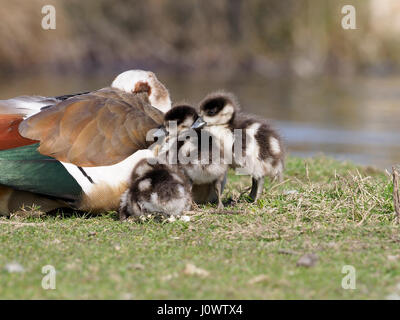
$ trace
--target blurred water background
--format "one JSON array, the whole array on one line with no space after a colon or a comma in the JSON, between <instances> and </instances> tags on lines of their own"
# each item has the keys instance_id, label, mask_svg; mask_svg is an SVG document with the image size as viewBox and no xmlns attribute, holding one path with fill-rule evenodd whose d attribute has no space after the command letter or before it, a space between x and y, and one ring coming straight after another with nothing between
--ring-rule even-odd
<instances>
[{"instance_id":1,"label":"blurred water background","mask_svg":"<svg viewBox=\"0 0 400 320\"><path fill-rule=\"evenodd\" d=\"M221 88L234 91L238 96L244 110L272 119L283 135L291 154L306 156L322 153L341 159L384 168L400 162L400 47L400 2L396 0L332 0L328 1L308 0L255 0L187 1L161 0L134 1L20 0L8 1L0 0L0 99L27 94L54 95L97 89L109 85L115 75L125 70L136 68L152 70L169 89L173 100L197 103L207 92ZM344 30L341 26L341 7L346 4L354 4L357 14L357 30ZM41 8L48 4L54 5L57 13L57 30L43 30Z\"/></svg>"}]
</instances>

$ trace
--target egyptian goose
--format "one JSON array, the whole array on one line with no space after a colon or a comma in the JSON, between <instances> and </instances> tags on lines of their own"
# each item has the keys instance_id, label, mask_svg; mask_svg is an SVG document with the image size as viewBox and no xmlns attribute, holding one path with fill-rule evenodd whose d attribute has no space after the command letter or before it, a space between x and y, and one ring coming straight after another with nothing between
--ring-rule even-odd
<instances>
[{"instance_id":1,"label":"egyptian goose","mask_svg":"<svg viewBox=\"0 0 400 320\"><path fill-rule=\"evenodd\" d=\"M119 213L120 220L124 220L130 217L138 218L150 214L160 214L167 217L172 216L180 216L184 210L189 210L192 202L190 183L184 174L175 166L171 166L157 163L157 159L152 158L140 160L133 170L129 186L121 198Z\"/></svg>"},{"instance_id":2,"label":"egyptian goose","mask_svg":"<svg viewBox=\"0 0 400 320\"><path fill-rule=\"evenodd\" d=\"M204 130L210 130L214 135L225 143L229 154L229 149L232 150L232 162L231 167L236 168L240 168L240 174L252 175L252 185L250 196L255 202L262 195L265 177L267 176L281 180L284 167L284 150L280 136L271 126L267 121L261 118L240 112L240 108L236 98L232 93L217 92L207 95L200 104L200 115L207 124ZM236 136L234 131L241 133L241 141L235 140Z\"/></svg>"},{"instance_id":3,"label":"egyptian goose","mask_svg":"<svg viewBox=\"0 0 400 320\"><path fill-rule=\"evenodd\" d=\"M148 138L148 131L162 124L164 113L172 107L168 91L152 72L137 70L129 70L117 76L110 87L86 93L49 98L39 97L21 97L0 101L0 168L0 183L5 190L0 189L0 212L6 213L10 206L9 200L12 192L7 187L17 190L18 194L29 192L35 194L40 198L51 199L78 209L94 211L99 210L118 210L120 195L126 190L131 172L136 163L142 159L154 155L148 148L152 143ZM17 207L19 203L24 204L24 196L20 196L13 206Z\"/></svg>"}]
</instances>

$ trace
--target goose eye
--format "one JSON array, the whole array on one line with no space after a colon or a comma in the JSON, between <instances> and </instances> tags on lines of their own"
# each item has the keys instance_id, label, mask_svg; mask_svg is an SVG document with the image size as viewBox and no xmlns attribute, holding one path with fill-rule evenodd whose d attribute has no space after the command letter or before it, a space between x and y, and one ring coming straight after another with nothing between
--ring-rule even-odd
<instances>
[{"instance_id":1,"label":"goose eye","mask_svg":"<svg viewBox=\"0 0 400 320\"><path fill-rule=\"evenodd\" d=\"M206 113L210 116L212 116L216 114L216 110L210 110Z\"/></svg>"}]
</instances>

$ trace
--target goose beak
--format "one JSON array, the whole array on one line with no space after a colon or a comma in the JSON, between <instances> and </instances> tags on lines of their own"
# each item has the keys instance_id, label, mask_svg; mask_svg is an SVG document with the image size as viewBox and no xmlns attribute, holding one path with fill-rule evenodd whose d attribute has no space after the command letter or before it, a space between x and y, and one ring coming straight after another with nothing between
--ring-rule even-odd
<instances>
[{"instance_id":1,"label":"goose beak","mask_svg":"<svg viewBox=\"0 0 400 320\"><path fill-rule=\"evenodd\" d=\"M163 137L167 135L167 132L164 126L163 126L159 128L153 133L153 136L154 138L158 138Z\"/></svg>"},{"instance_id":2,"label":"goose beak","mask_svg":"<svg viewBox=\"0 0 400 320\"><path fill-rule=\"evenodd\" d=\"M196 121L192 124L191 128L194 129L199 129L203 128L206 123L202 118L203 117L198 117Z\"/></svg>"}]
</instances>

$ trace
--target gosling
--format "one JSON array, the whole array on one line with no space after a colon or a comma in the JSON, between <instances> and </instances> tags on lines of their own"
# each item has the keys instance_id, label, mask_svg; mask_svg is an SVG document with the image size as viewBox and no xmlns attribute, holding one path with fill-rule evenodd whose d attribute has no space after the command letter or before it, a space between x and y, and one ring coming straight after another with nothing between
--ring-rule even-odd
<instances>
[{"instance_id":1,"label":"gosling","mask_svg":"<svg viewBox=\"0 0 400 320\"><path fill-rule=\"evenodd\" d=\"M233 94L220 91L207 95L200 104L200 115L206 123L205 130L210 130L220 139L225 141L227 149L231 148L232 156L231 167L236 169L240 168L241 174L252 175L252 185L250 193L250 197L254 202L258 200L262 193L265 179L266 176L281 181L284 168L284 150L282 141L279 135L266 120L241 112L236 98ZM241 133L241 137L237 133Z\"/></svg>"},{"instance_id":2,"label":"gosling","mask_svg":"<svg viewBox=\"0 0 400 320\"><path fill-rule=\"evenodd\" d=\"M216 195L218 205L218 209L223 208L222 199L222 192L225 182L226 173L228 169L228 165L218 160L214 161L215 155L219 155L222 151L222 146L219 139L217 139L207 132L201 130L205 123L198 115L197 111L192 107L188 105L180 105L174 107L165 114L164 119L164 127L168 135L163 145L159 154L159 159L177 164L182 169L193 184L193 190L203 193L201 188L207 185L213 185Z\"/></svg>"},{"instance_id":3,"label":"gosling","mask_svg":"<svg viewBox=\"0 0 400 320\"><path fill-rule=\"evenodd\" d=\"M132 173L129 187L121 197L119 212L119 217L122 222L129 217L137 218L151 214L161 215L165 217L176 216L180 216L185 210L190 210L192 202L191 191L191 186L186 176L177 169L164 164L159 164L155 158L150 158L139 161L134 168Z\"/></svg>"}]
</instances>

